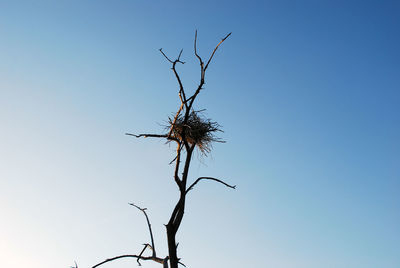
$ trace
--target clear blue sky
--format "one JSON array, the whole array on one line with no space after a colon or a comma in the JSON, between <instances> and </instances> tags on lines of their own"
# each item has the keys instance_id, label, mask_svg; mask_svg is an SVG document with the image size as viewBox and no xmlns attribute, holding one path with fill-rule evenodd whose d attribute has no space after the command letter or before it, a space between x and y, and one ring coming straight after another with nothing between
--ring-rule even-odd
<instances>
[{"instance_id":1,"label":"clear blue sky","mask_svg":"<svg viewBox=\"0 0 400 268\"><path fill-rule=\"evenodd\" d=\"M198 157L192 167L191 179L197 176L214 176L238 185L236 192L206 181L192 192L187 203L187 211L179 236L179 253L187 267L340 268L399 268L400 261L400 1L160 1L126 0L104 1L0 1L0 266L10 268L40 268L69 267L75 260L83 268L115 255L140 252L142 243L149 242L144 217L127 204L134 202L149 209L160 256L167 253L164 227L178 194L172 179L172 167L167 165L173 156L173 148L160 141L135 139L124 136L125 132L161 132L167 116L178 108L177 87L169 65L157 50L162 47L172 58L183 47L186 64L178 67L188 91L195 88L199 72L193 53L194 30L198 28L200 54L206 57L221 37L232 31L232 36L223 44L209 70L206 87L199 97L197 109L207 108L207 115L220 123L225 131L221 136L228 143L216 145L210 158ZM106 266L112 268L132 267L136 261L127 259ZM143 263L144 267L160 267L152 263Z\"/></svg>"}]
</instances>

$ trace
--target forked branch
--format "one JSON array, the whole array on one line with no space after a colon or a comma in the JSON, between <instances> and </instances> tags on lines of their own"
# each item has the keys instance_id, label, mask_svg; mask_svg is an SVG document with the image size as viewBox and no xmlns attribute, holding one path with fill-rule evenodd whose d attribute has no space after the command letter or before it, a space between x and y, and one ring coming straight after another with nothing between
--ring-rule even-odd
<instances>
[{"instance_id":1,"label":"forked branch","mask_svg":"<svg viewBox=\"0 0 400 268\"><path fill-rule=\"evenodd\" d=\"M181 101L181 104L186 106L186 108L188 107L185 93L183 84L179 75L176 69L176 64L179 63L183 64L186 62L181 61L180 58L183 52L183 48L180 52L177 58L173 62L162 50L162 48L159 50L164 57L171 63L172 63L172 69L178 82L179 86L179 94L178 94Z\"/></svg>"},{"instance_id":2,"label":"forked branch","mask_svg":"<svg viewBox=\"0 0 400 268\"><path fill-rule=\"evenodd\" d=\"M187 109L186 114L189 114L189 111L192 107L195 100L197 96L203 88L203 87L205 83L205 74L207 69L213 58L215 53L219 47L231 34L231 33L227 34L216 46L213 51L210 57L205 65L202 59L199 55L197 51L197 29L195 33L194 50L195 55L198 59L200 64L201 74L200 82L197 88L197 89L193 95L187 99L187 102L189 102L188 107L188 111Z\"/></svg>"},{"instance_id":3,"label":"forked branch","mask_svg":"<svg viewBox=\"0 0 400 268\"><path fill-rule=\"evenodd\" d=\"M142 208L132 203L128 203L141 211L142 211L146 219L150 235L151 241L151 245L149 244L144 244L144 248L142 250L139 255L133 254L127 254L114 257L105 260L93 266L92 268L95 268L112 261L123 258L136 258L139 265L140 266L141 265L140 260L151 260L161 264L166 268L168 268L168 261L169 257L167 255L167 257L163 259L156 256L156 252L154 240L151 226L150 221L146 212L147 208ZM143 256L143 254L147 248L149 248L153 251L151 256ZM77 268L77 264L75 262L75 268Z\"/></svg>"}]
</instances>

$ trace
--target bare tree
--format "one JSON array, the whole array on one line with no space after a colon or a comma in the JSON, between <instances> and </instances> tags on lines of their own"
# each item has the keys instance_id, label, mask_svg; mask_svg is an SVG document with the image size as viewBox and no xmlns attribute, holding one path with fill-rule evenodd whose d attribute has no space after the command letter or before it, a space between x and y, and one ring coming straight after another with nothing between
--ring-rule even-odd
<instances>
[{"instance_id":1,"label":"bare tree","mask_svg":"<svg viewBox=\"0 0 400 268\"><path fill-rule=\"evenodd\" d=\"M190 184L188 182L189 170L194 150L197 148L201 153L205 154L209 153L213 142L224 142L216 136L216 132L221 131L219 124L207 118L202 115L202 110L194 110L194 104L205 83L205 78L206 72L218 48L231 34L226 35L216 46L209 57L206 61L198 54L197 45L197 32L196 30L194 41L194 54L198 61L200 66L200 80L197 87L190 96L184 87L179 74L176 68L178 64L185 64L181 59L182 49L177 58L173 60L166 55L162 49L159 50L164 57L172 66L172 70L175 76L179 86L178 94L180 102L179 108L173 117L169 118L167 127L165 133L159 134L135 134L127 133L125 134L139 138L160 138L176 144L176 154L170 164L175 163L174 176L174 180L179 190L179 199L176 204L166 225L168 248L168 255L162 259L157 254L150 221L146 212L146 208L142 208L132 203L131 205L141 211L144 215L146 219L150 235L150 243L144 245L142 251L138 254L116 256L105 260L93 266L95 268L112 261L123 258L135 258L140 266L140 261L151 260L156 262L162 264L164 268L177 268L179 264L186 266L178 259L176 236L184 216L186 199L188 194L200 181L207 180L213 181L234 189L236 187L229 184L220 179L212 177L199 177ZM143 255L147 248L151 250L151 255Z\"/></svg>"}]
</instances>

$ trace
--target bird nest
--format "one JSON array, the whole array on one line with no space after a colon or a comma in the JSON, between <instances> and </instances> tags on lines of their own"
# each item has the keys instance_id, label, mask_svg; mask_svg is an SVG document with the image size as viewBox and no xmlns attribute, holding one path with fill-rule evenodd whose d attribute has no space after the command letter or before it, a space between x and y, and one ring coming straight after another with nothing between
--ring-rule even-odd
<instances>
[{"instance_id":1,"label":"bird nest","mask_svg":"<svg viewBox=\"0 0 400 268\"><path fill-rule=\"evenodd\" d=\"M215 135L216 132L222 132L218 123L212 121L199 115L199 112L193 110L189 115L186 122L184 116L180 115L179 114L174 123L174 118L169 118L169 124L168 128L170 129L171 136L176 138L180 141L184 143L185 141L192 145L196 145L199 150L203 153L206 154L210 152L212 148L212 142L224 142Z\"/></svg>"}]
</instances>

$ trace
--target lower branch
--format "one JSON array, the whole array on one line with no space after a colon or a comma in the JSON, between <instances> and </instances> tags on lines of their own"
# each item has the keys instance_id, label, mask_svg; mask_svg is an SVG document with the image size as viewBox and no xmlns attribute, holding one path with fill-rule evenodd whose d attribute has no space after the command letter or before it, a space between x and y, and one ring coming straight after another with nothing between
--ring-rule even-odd
<instances>
[{"instance_id":1,"label":"lower branch","mask_svg":"<svg viewBox=\"0 0 400 268\"><path fill-rule=\"evenodd\" d=\"M194 189L193 188L199 181L204 180L212 180L220 183L230 188L235 189L236 189L236 185L230 185L223 181L222 180L211 177L201 177L197 179L194 183L190 185L186 191L186 195L190 190Z\"/></svg>"},{"instance_id":2,"label":"lower branch","mask_svg":"<svg viewBox=\"0 0 400 268\"><path fill-rule=\"evenodd\" d=\"M137 255L132 255L126 254L128 255L122 255L107 259L106 260L95 265L91 268L95 268L100 266L104 264L118 259L127 258L136 258L142 260L151 260L164 265L165 268L164 259L158 258L159 257L148 256L148 257ZM167 266L166 266L167 268L169 267Z\"/></svg>"}]
</instances>

